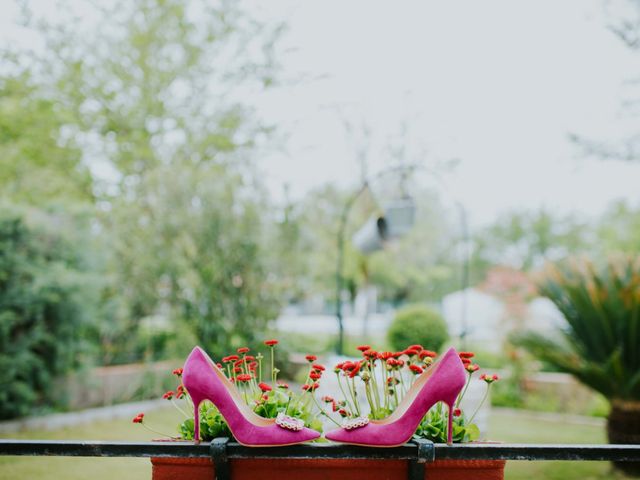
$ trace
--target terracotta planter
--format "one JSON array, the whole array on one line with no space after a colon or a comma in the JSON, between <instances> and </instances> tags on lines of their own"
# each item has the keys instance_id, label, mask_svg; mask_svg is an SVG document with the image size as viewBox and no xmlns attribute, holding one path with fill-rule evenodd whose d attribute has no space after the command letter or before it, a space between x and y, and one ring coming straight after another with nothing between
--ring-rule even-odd
<instances>
[{"instance_id":1,"label":"terracotta planter","mask_svg":"<svg viewBox=\"0 0 640 480\"><path fill-rule=\"evenodd\" d=\"M636 401L629 401L613 400L611 403L611 410L607 420L607 430L609 443L616 444L640 444L640 402ZM640 477L640 462L613 462L615 467L629 475Z\"/></svg>"},{"instance_id":2,"label":"terracotta planter","mask_svg":"<svg viewBox=\"0 0 640 480\"><path fill-rule=\"evenodd\" d=\"M409 462L402 460L353 460L331 459L230 459L231 476L232 480L253 480L257 478L265 480L288 478L293 479L303 478L309 480L407 480ZM505 461L497 460L439 460L425 465L425 480L503 480ZM180 458L152 458L152 480L210 480L214 478L214 467L210 459L200 458L196 459Z\"/></svg>"}]
</instances>

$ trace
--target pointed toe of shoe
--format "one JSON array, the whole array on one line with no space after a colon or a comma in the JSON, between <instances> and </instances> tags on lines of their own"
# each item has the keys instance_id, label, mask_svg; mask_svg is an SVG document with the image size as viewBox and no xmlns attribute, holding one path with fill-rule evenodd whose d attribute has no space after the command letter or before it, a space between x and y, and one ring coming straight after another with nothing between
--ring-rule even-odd
<instances>
[{"instance_id":1,"label":"pointed toe of shoe","mask_svg":"<svg viewBox=\"0 0 640 480\"><path fill-rule=\"evenodd\" d=\"M347 441L346 439L348 431L342 428L336 428L336 429L329 431L325 433L325 438L328 440L335 442L343 442Z\"/></svg>"},{"instance_id":2,"label":"pointed toe of shoe","mask_svg":"<svg viewBox=\"0 0 640 480\"><path fill-rule=\"evenodd\" d=\"M301 438L304 438L304 440L299 440L305 442L314 440L320 437L321 435L320 433L315 430L311 429L305 427L300 433L301 433Z\"/></svg>"}]
</instances>

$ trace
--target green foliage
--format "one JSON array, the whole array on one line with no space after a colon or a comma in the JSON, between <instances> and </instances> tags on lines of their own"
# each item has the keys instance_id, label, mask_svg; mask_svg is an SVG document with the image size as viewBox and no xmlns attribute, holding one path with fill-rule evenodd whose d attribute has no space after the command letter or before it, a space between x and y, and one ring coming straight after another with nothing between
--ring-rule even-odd
<instances>
[{"instance_id":1,"label":"green foliage","mask_svg":"<svg viewBox=\"0 0 640 480\"><path fill-rule=\"evenodd\" d=\"M72 242L56 231L63 218L40 214L38 219L28 221L26 212L5 206L0 209L0 369L3 373L3 386L0 392L0 419L24 416L37 406L51 406L53 401L52 384L55 377L87 361L83 355L89 348L83 340L92 324L91 316L92 310L85 303L95 304L95 280L86 273L86 265L82 256L82 244Z\"/></svg>"},{"instance_id":2,"label":"green foliage","mask_svg":"<svg viewBox=\"0 0 640 480\"><path fill-rule=\"evenodd\" d=\"M275 287L269 282L261 238L263 230L259 198L239 175L232 175L225 167L203 166L196 169L191 165L161 168L148 176L142 186L147 195L131 204L125 200L117 202L113 228L115 235L113 246L116 255L121 291L134 316L142 317L154 314L161 304L180 327L188 329L199 343L215 356L221 356L227 349L254 343L264 330L268 321L276 317L279 305Z\"/></svg>"},{"instance_id":3,"label":"green foliage","mask_svg":"<svg viewBox=\"0 0 640 480\"><path fill-rule=\"evenodd\" d=\"M440 402L433 406L422 420L413 436L415 438L419 438L433 441L435 443L447 443L447 422L448 412L446 407ZM480 431L476 424L467 422L465 414L453 418L453 432L452 439L453 443L465 443L474 441L478 439L480 435Z\"/></svg>"},{"instance_id":4,"label":"green foliage","mask_svg":"<svg viewBox=\"0 0 640 480\"><path fill-rule=\"evenodd\" d=\"M201 439L205 441L210 441L215 438L220 437L226 437L233 438L226 422L215 406L210 402L206 401L201 404L200 409L201 414L200 419ZM178 427L178 432L182 440L194 440L194 418L188 418L181 423Z\"/></svg>"},{"instance_id":5,"label":"green foliage","mask_svg":"<svg viewBox=\"0 0 640 480\"><path fill-rule=\"evenodd\" d=\"M572 374L581 382L599 392L609 399L640 400L640 257L616 257L599 266L585 260L576 260L551 267L540 284L540 292L555 304L567 320L567 326L558 340L545 337L537 333L528 333L517 339L518 343L526 348L536 356L563 371Z\"/></svg>"},{"instance_id":6,"label":"green foliage","mask_svg":"<svg viewBox=\"0 0 640 480\"><path fill-rule=\"evenodd\" d=\"M402 351L407 345L418 344L429 350L438 351L447 340L448 336L447 327L444 319L439 313L423 305L416 304L402 308L397 313L388 331L388 340L393 349Z\"/></svg>"},{"instance_id":7,"label":"green foliage","mask_svg":"<svg viewBox=\"0 0 640 480\"><path fill-rule=\"evenodd\" d=\"M27 72L17 75L0 77L0 188L1 196L15 202L39 206L54 203L84 203L93 201L92 180L89 170L81 161L82 153L72 140L61 135L62 129L69 120L69 112L67 111L37 88Z\"/></svg>"}]
</instances>

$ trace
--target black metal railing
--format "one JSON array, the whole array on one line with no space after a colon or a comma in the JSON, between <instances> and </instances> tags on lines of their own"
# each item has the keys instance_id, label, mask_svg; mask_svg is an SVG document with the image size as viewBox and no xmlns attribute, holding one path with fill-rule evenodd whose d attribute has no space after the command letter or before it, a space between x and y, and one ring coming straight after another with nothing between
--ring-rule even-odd
<instances>
[{"instance_id":1,"label":"black metal railing","mask_svg":"<svg viewBox=\"0 0 640 480\"><path fill-rule=\"evenodd\" d=\"M550 460L640 462L640 445L522 444L487 443L445 445L422 440L413 441L402 446L390 448L378 448L336 444L304 444L280 447L247 447L230 441L226 438L218 438L209 443L194 444L189 442L120 442L16 440L6 439L0 440L0 455L94 457L160 457L211 458L215 465L216 479L226 480L230 478L228 459L256 458L337 459L383 459L408 460L410 464L408 476L409 480L424 478L424 464L440 459L475 460L527 460L531 461Z\"/></svg>"}]
</instances>

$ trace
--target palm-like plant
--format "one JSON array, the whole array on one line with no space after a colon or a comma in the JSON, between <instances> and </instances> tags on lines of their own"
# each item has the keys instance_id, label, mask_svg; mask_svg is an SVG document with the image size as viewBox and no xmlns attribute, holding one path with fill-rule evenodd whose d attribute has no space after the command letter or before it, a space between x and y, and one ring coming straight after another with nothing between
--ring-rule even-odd
<instances>
[{"instance_id":1,"label":"palm-like plant","mask_svg":"<svg viewBox=\"0 0 640 480\"><path fill-rule=\"evenodd\" d=\"M614 257L599 266L587 260L573 260L549 267L538 286L541 294L549 298L566 318L567 325L558 338L549 338L537 333L529 332L519 337L518 342L539 358L574 376L581 382L604 395L611 402L611 411L608 421L609 440L613 443L640 443L640 257ZM630 468L638 472L639 465L626 464Z\"/></svg>"}]
</instances>

